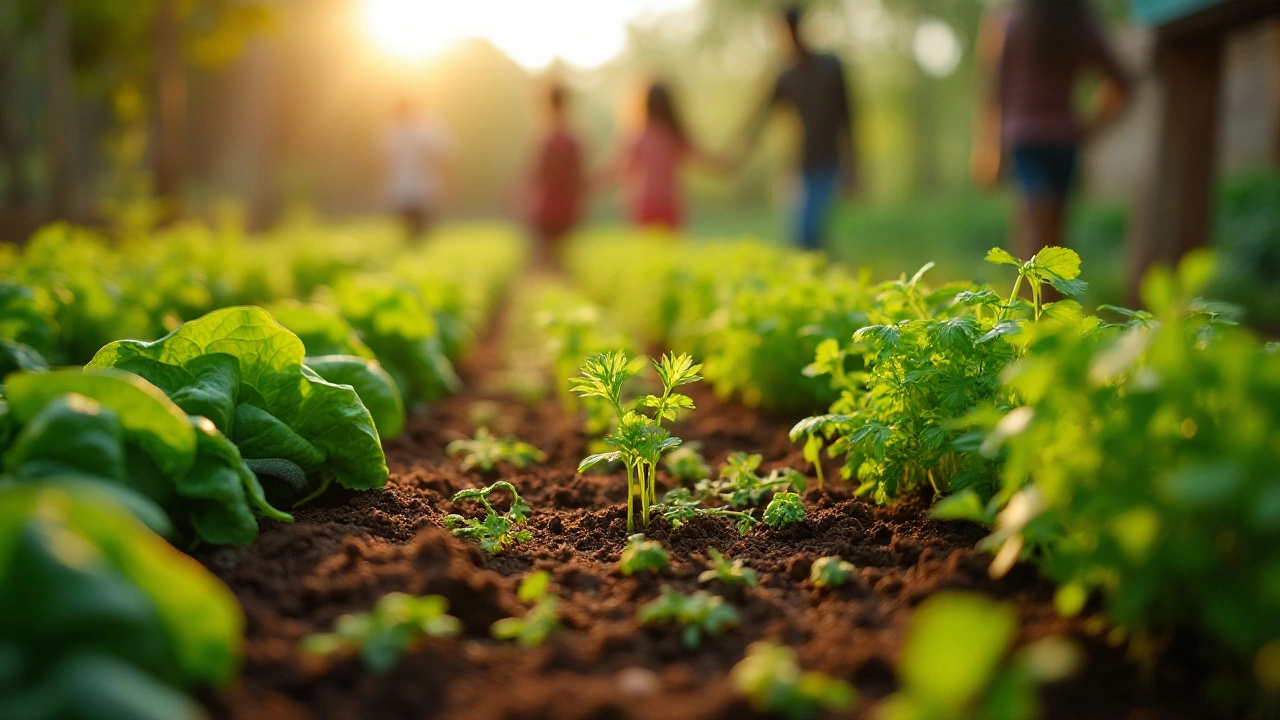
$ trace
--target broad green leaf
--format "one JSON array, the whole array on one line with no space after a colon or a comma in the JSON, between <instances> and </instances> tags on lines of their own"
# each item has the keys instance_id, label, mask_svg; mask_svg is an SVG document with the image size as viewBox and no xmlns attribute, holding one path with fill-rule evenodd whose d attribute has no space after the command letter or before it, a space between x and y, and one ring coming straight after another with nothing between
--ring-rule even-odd
<instances>
[{"instance_id":1,"label":"broad green leaf","mask_svg":"<svg viewBox=\"0 0 1280 720\"><path fill-rule=\"evenodd\" d=\"M1073 280L1079 277L1081 261L1079 255L1073 250L1064 247L1052 246L1043 249L1037 253L1033 259L1035 268L1051 277L1061 280Z\"/></svg>"},{"instance_id":2,"label":"broad green leaf","mask_svg":"<svg viewBox=\"0 0 1280 720\"><path fill-rule=\"evenodd\" d=\"M318 357L308 357L305 365L332 384L352 386L372 416L381 439L385 441L398 437L403 430L405 419L405 409L397 386L377 361L344 355L330 355Z\"/></svg>"},{"instance_id":3,"label":"broad green leaf","mask_svg":"<svg viewBox=\"0 0 1280 720\"><path fill-rule=\"evenodd\" d=\"M946 592L931 596L917 608L911 620L901 655L899 671L901 682L910 695L925 700L931 706L956 714L969 706L990 682L1013 642L1018 625L1017 613L1011 606L996 603L980 595Z\"/></svg>"},{"instance_id":4,"label":"broad green leaf","mask_svg":"<svg viewBox=\"0 0 1280 720\"><path fill-rule=\"evenodd\" d=\"M997 264L1002 264L1020 267L1023 264L1007 251L999 247L995 247L990 250L985 258L986 262Z\"/></svg>"},{"instance_id":5,"label":"broad green leaf","mask_svg":"<svg viewBox=\"0 0 1280 720\"><path fill-rule=\"evenodd\" d=\"M929 512L929 517L939 520L964 520L986 524L991 524L995 518L988 514L984 505L976 492L971 489L966 489L939 500Z\"/></svg>"}]
</instances>

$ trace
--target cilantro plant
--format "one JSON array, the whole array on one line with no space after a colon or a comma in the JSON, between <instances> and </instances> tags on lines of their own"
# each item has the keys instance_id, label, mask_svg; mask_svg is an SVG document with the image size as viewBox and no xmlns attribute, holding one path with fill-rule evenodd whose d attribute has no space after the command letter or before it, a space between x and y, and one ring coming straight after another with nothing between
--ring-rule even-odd
<instances>
[{"instance_id":1,"label":"cilantro plant","mask_svg":"<svg viewBox=\"0 0 1280 720\"><path fill-rule=\"evenodd\" d=\"M628 538L627 544L621 554L618 567L624 576L629 576L643 572L656 573L665 568L669 565L669 555L657 541L647 540L643 534L634 534Z\"/></svg>"},{"instance_id":2,"label":"cilantro plant","mask_svg":"<svg viewBox=\"0 0 1280 720\"><path fill-rule=\"evenodd\" d=\"M794 524L803 522L805 518L805 510L803 502L798 494L791 492L781 492L776 494L764 511L763 517L766 524L774 528L779 528Z\"/></svg>"},{"instance_id":3,"label":"cilantro plant","mask_svg":"<svg viewBox=\"0 0 1280 720\"><path fill-rule=\"evenodd\" d=\"M761 476L758 471L763 459L762 455L737 452L728 457L717 479L705 479L696 485L695 492L704 497L716 496L734 508L759 506L769 494L791 490L803 491L806 485L805 477L790 468L775 469L766 476Z\"/></svg>"},{"instance_id":4,"label":"cilantro plant","mask_svg":"<svg viewBox=\"0 0 1280 720\"><path fill-rule=\"evenodd\" d=\"M700 516L728 519L735 522L741 534L747 534L758 521L749 512L735 511L728 507L710 508L700 508L702 500L694 499L688 488L675 488L664 494L662 501L657 507L664 518L670 522L673 528L679 528L694 518Z\"/></svg>"},{"instance_id":5,"label":"cilantro plant","mask_svg":"<svg viewBox=\"0 0 1280 720\"><path fill-rule=\"evenodd\" d=\"M560 626L559 611L559 597L550 591L551 575L545 571L537 571L525 577L521 582L518 589L518 596L521 601L532 606L523 617L506 618L496 621L491 628L491 634L495 639L516 641L523 647L529 648L539 646Z\"/></svg>"},{"instance_id":6,"label":"cilantro plant","mask_svg":"<svg viewBox=\"0 0 1280 720\"><path fill-rule=\"evenodd\" d=\"M493 436L487 427L479 427L473 439L461 439L450 442L445 449L450 456L462 455L460 468L464 473L477 468L483 472L493 471L500 462L522 469L545 460L545 453L532 445L510 436L499 438Z\"/></svg>"},{"instance_id":7,"label":"cilantro plant","mask_svg":"<svg viewBox=\"0 0 1280 720\"><path fill-rule=\"evenodd\" d=\"M713 547L708 549L708 556L712 563L712 567L699 575L698 581L705 584L716 580L729 587L738 587L743 586L756 587L758 580L757 575L754 570L746 566L745 561L741 559L729 560L717 549Z\"/></svg>"},{"instance_id":8,"label":"cilantro plant","mask_svg":"<svg viewBox=\"0 0 1280 720\"><path fill-rule=\"evenodd\" d=\"M682 644L689 649L697 649L704 636L714 636L737 624L740 619L737 611L718 596L702 591L687 595L675 591L669 586L663 586L661 596L638 609L637 618L642 625L654 625L675 624L682 627L681 638Z\"/></svg>"},{"instance_id":9,"label":"cilantro plant","mask_svg":"<svg viewBox=\"0 0 1280 720\"><path fill-rule=\"evenodd\" d=\"M532 533L522 528L532 510L520 497L514 485L507 481L498 481L484 488L473 488L460 491L452 497L452 502L458 503L464 500L472 500L478 502L485 508L486 514L482 520L451 514L444 517L443 523L455 536L475 540L485 552L496 554L515 545L529 541ZM489 502L489 496L498 490L507 493L512 497L511 507L504 513L498 513Z\"/></svg>"},{"instance_id":10,"label":"cilantro plant","mask_svg":"<svg viewBox=\"0 0 1280 720\"><path fill-rule=\"evenodd\" d=\"M731 670L731 679L736 690L747 698L757 712L775 713L791 720L808 720L823 711L842 712L852 708L858 696L851 685L818 672L801 672L792 649L769 642L757 642L748 647L746 656Z\"/></svg>"},{"instance_id":11,"label":"cilantro plant","mask_svg":"<svg viewBox=\"0 0 1280 720\"><path fill-rule=\"evenodd\" d=\"M303 642L304 651L319 655L358 653L367 668L376 673L383 673L393 668L403 654L410 651L424 639L430 637L447 637L456 635L463 629L459 620L447 614L448 602L444 597L437 595L416 597L401 593L390 593L379 600L371 612L344 615L338 619L332 632L309 635Z\"/></svg>"},{"instance_id":12,"label":"cilantro plant","mask_svg":"<svg viewBox=\"0 0 1280 720\"><path fill-rule=\"evenodd\" d=\"M674 392L677 387L702 380L698 373L702 365L695 364L689 355L664 355L661 360L652 362L663 387L662 396L647 395L639 399L634 410L624 412L622 401L623 387L637 373L625 353L615 352L595 356L587 360L580 369L581 376L573 379L572 390L580 396L602 398L614 409L618 425L604 441L616 450L589 456L580 463L578 470L582 472L603 461L622 461L627 472L627 532L634 530L633 507L637 498L640 502L643 522L647 525L652 505L656 503L656 472L660 458L667 451L680 445L682 439L672 436L662 423L675 420L680 410L692 410L695 404L688 396Z\"/></svg>"},{"instance_id":13,"label":"cilantro plant","mask_svg":"<svg viewBox=\"0 0 1280 720\"><path fill-rule=\"evenodd\" d=\"M829 556L816 559L811 567L810 580L814 587L820 589L834 588L843 586L856 571L855 566L837 556Z\"/></svg>"}]
</instances>

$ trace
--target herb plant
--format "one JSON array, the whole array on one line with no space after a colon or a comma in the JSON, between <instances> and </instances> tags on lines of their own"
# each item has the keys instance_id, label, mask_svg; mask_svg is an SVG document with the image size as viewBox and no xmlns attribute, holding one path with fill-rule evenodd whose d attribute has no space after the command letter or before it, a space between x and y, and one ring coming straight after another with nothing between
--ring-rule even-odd
<instances>
[{"instance_id":1,"label":"herb plant","mask_svg":"<svg viewBox=\"0 0 1280 720\"><path fill-rule=\"evenodd\" d=\"M486 514L482 520L451 514L443 518L444 525L456 536L476 541L484 551L496 554L515 545L529 541L532 536L528 530L522 529L531 511L528 505L524 503L514 485L507 481L498 481L484 488L471 488L460 491L452 497L452 502L458 503L464 500L472 500L478 502L485 508ZM511 507L504 513L498 513L489 501L489 495L499 491L510 494L512 498Z\"/></svg>"},{"instance_id":2,"label":"herb plant","mask_svg":"<svg viewBox=\"0 0 1280 720\"><path fill-rule=\"evenodd\" d=\"M522 602L534 605L521 617L504 618L495 622L490 631L495 639L517 641L522 647L531 648L542 644L550 634L559 628L559 597L549 590L551 575L545 571L537 571L525 577L519 585L518 596Z\"/></svg>"},{"instance_id":3,"label":"herb plant","mask_svg":"<svg viewBox=\"0 0 1280 720\"><path fill-rule=\"evenodd\" d=\"M774 528L779 528L794 524L803 522L805 518L805 510L803 502L798 494L791 492L781 492L776 494L764 511L764 522Z\"/></svg>"},{"instance_id":4,"label":"herb plant","mask_svg":"<svg viewBox=\"0 0 1280 720\"><path fill-rule=\"evenodd\" d=\"M749 512L735 511L726 506L717 508L700 508L701 500L694 499L688 488L676 488L664 494L662 501L657 507L664 518L670 522L673 528L678 528L696 517L701 516L728 519L736 523L740 533L747 534L758 521Z\"/></svg>"},{"instance_id":5,"label":"herb plant","mask_svg":"<svg viewBox=\"0 0 1280 720\"><path fill-rule=\"evenodd\" d=\"M731 670L731 679L736 690L747 698L757 712L775 713L792 720L806 720L823 711L838 712L850 710L857 698L855 690L847 683L818 672L802 672L797 663L794 651L788 647L761 641L748 647L746 656Z\"/></svg>"},{"instance_id":6,"label":"herb plant","mask_svg":"<svg viewBox=\"0 0 1280 720\"><path fill-rule=\"evenodd\" d=\"M811 567L810 580L814 587L820 589L834 588L843 586L856 571L855 566L837 556L827 556L815 560Z\"/></svg>"},{"instance_id":7,"label":"herb plant","mask_svg":"<svg viewBox=\"0 0 1280 720\"><path fill-rule=\"evenodd\" d=\"M713 547L708 549L708 556L712 563L712 568L702 572L697 580L702 583L708 583L714 581L718 581L729 587L738 587L743 586L756 587L758 580L757 575L754 570L746 566L745 561L740 558L730 561L717 549Z\"/></svg>"},{"instance_id":8,"label":"herb plant","mask_svg":"<svg viewBox=\"0 0 1280 720\"><path fill-rule=\"evenodd\" d=\"M504 462L514 467L522 469L545 460L545 453L532 445L509 436L501 438L494 437L487 427L479 427L473 439L461 439L450 442L445 449L450 456L463 455L460 468L464 473L477 468L483 472L493 471L499 462Z\"/></svg>"},{"instance_id":9,"label":"herb plant","mask_svg":"<svg viewBox=\"0 0 1280 720\"><path fill-rule=\"evenodd\" d=\"M635 534L630 536L621 554L619 562L619 569L625 577L644 572L656 573L665 568L669 565L669 555L657 541L647 540L643 534Z\"/></svg>"},{"instance_id":10,"label":"herb plant","mask_svg":"<svg viewBox=\"0 0 1280 720\"><path fill-rule=\"evenodd\" d=\"M639 608L637 618L642 625L676 624L682 627L681 638L682 644L689 649L697 649L704 636L714 636L737 624L740 619L737 611L718 596L702 591L687 595L675 591L669 586L663 586L661 596Z\"/></svg>"},{"instance_id":11,"label":"herb plant","mask_svg":"<svg viewBox=\"0 0 1280 720\"><path fill-rule=\"evenodd\" d=\"M338 619L332 632L311 635L304 640L303 649L307 652L320 655L357 652L367 668L376 673L383 673L393 668L402 656L427 637L450 637L458 634L462 628L460 620L447 614L448 600L438 595L416 597L401 593L390 593L379 600L371 612L345 615Z\"/></svg>"},{"instance_id":12,"label":"herb plant","mask_svg":"<svg viewBox=\"0 0 1280 720\"><path fill-rule=\"evenodd\" d=\"M699 381L701 365L695 364L689 355L664 355L661 360L652 362L663 388L662 396L648 395L639 399L634 410L624 412L622 405L623 386L636 372L625 353L615 352L595 356L587 360L580 369L581 376L573 379L572 390L582 397L602 398L613 408L618 425L604 441L616 450L589 456L580 463L578 470L584 472L599 462L620 460L625 465L627 476L627 532L634 530L633 508L635 498L640 502L643 522L647 525L651 506L656 503L656 471L662 454L680 445L681 439L673 436L662 426L664 422L676 420L679 410L694 410L694 403L688 396L674 392L677 387Z\"/></svg>"},{"instance_id":13,"label":"herb plant","mask_svg":"<svg viewBox=\"0 0 1280 720\"><path fill-rule=\"evenodd\" d=\"M737 452L728 457L717 479L705 479L697 484L694 491L705 497L716 496L734 508L759 506L769 494L790 490L803 491L806 485L805 477L790 468L775 469L766 476L759 475L758 471L763 459L763 455Z\"/></svg>"}]
</instances>

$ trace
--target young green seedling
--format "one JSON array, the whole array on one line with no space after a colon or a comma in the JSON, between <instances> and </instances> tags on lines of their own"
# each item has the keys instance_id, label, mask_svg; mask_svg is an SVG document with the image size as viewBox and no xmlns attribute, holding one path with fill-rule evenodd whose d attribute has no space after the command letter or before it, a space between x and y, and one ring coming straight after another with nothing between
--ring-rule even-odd
<instances>
[{"instance_id":1,"label":"young green seedling","mask_svg":"<svg viewBox=\"0 0 1280 720\"><path fill-rule=\"evenodd\" d=\"M643 522L647 525L651 507L656 501L656 471L662 454L679 446L683 442L661 426L664 422L674 420L681 410L694 410L694 403L688 396L674 392L675 388L701 380L700 365L694 363L689 355L664 355L660 361L651 361L663 386L662 396L648 395L639 399L634 410L624 412L621 399L624 385L638 371L623 352L611 352L589 358L580 368L581 376L573 379L572 390L580 396L602 398L614 409L618 425L604 441L616 450L595 454L583 459L578 468L581 473L600 462L622 461L627 471L627 532L634 530L634 500L638 498L641 505Z\"/></svg>"},{"instance_id":2,"label":"young green seedling","mask_svg":"<svg viewBox=\"0 0 1280 720\"><path fill-rule=\"evenodd\" d=\"M545 571L537 571L527 576L521 581L518 591L519 600L527 604L532 603L533 607L522 617L505 618L494 623L491 628L491 634L496 639L517 641L522 647L531 648L542 644L550 634L559 628L559 597L549 591L551 576Z\"/></svg>"},{"instance_id":3,"label":"young green seedling","mask_svg":"<svg viewBox=\"0 0 1280 720\"><path fill-rule=\"evenodd\" d=\"M792 492L779 492L774 497L764 511L764 522L773 528L778 528L802 522L805 518L805 511L803 503L799 495Z\"/></svg>"},{"instance_id":4,"label":"young green seedling","mask_svg":"<svg viewBox=\"0 0 1280 720\"><path fill-rule=\"evenodd\" d=\"M506 481L498 481L484 488L473 488L460 491L453 496L452 502L457 503L467 499L479 502L486 509L486 517L482 520L451 514L442 519L445 526L456 536L474 540L487 552L495 554L509 547L531 540L531 532L520 529L532 510L522 501L514 485ZM507 512L500 514L492 507L488 499L494 491L503 491L512 495L512 506Z\"/></svg>"},{"instance_id":5,"label":"young green seedling","mask_svg":"<svg viewBox=\"0 0 1280 720\"><path fill-rule=\"evenodd\" d=\"M637 615L639 622L643 625L660 625L672 623L680 625L683 629L681 635L682 644L689 649L696 649L701 643L704 634L710 636L718 635L727 628L738 624L740 618L736 610L719 597L703 591L698 591L690 595L678 593L668 586L663 586L661 596L640 608Z\"/></svg>"},{"instance_id":6,"label":"young green seedling","mask_svg":"<svg viewBox=\"0 0 1280 720\"><path fill-rule=\"evenodd\" d=\"M634 534L629 537L626 546L620 555L619 568L625 577L642 572L656 573L669 565L669 557L666 551L657 541L647 540L643 534Z\"/></svg>"},{"instance_id":7,"label":"young green seedling","mask_svg":"<svg viewBox=\"0 0 1280 720\"><path fill-rule=\"evenodd\" d=\"M702 501L694 499L688 488L676 488L664 494L662 501L657 507L664 518L670 522L673 528L679 528L696 517L702 516L726 519L736 522L739 532L746 535L758 521L749 512L733 511L729 507L711 508L698 507Z\"/></svg>"},{"instance_id":8,"label":"young green seedling","mask_svg":"<svg viewBox=\"0 0 1280 720\"><path fill-rule=\"evenodd\" d=\"M338 653L358 652L366 667L376 673L386 672L394 666L402 655L426 637L446 637L458 634L462 626L458 619L447 614L448 601L439 595L415 597L402 593L391 593L380 599L371 612L344 615L338 618L333 632L309 635L303 642L303 650L311 654L327 655Z\"/></svg>"},{"instance_id":9,"label":"young green seedling","mask_svg":"<svg viewBox=\"0 0 1280 720\"><path fill-rule=\"evenodd\" d=\"M787 490L804 490L806 482L803 476L790 468L778 468L763 477L757 473L763 460L762 455L737 452L728 457L716 480L708 479L699 482L695 488L696 493L705 496L717 496L731 507L757 507L769 494Z\"/></svg>"},{"instance_id":10,"label":"young green seedling","mask_svg":"<svg viewBox=\"0 0 1280 720\"><path fill-rule=\"evenodd\" d=\"M465 472L478 468L483 472L489 472L495 469L499 462L504 462L516 468L522 469L545 460L545 453L534 446L509 436L501 438L494 437L487 427L479 427L473 439L456 440L447 444L446 451L450 456L463 455L460 469Z\"/></svg>"},{"instance_id":11,"label":"young green seedling","mask_svg":"<svg viewBox=\"0 0 1280 720\"><path fill-rule=\"evenodd\" d=\"M802 672L797 663L794 651L787 647L768 642L756 642L748 648L746 656L731 670L731 678L736 690L747 698L757 712L776 713L792 720L807 720L822 711L838 712L850 709L856 700L856 692L849 684L817 672Z\"/></svg>"},{"instance_id":12,"label":"young green seedling","mask_svg":"<svg viewBox=\"0 0 1280 720\"><path fill-rule=\"evenodd\" d=\"M736 587L743 586L756 587L758 580L754 570L746 566L745 561L741 559L729 560L717 549L713 547L708 549L708 554L713 564L712 568L701 573L698 579L700 583L708 583L717 580L729 587Z\"/></svg>"},{"instance_id":13,"label":"young green seedling","mask_svg":"<svg viewBox=\"0 0 1280 720\"><path fill-rule=\"evenodd\" d=\"M816 559L811 567L810 580L814 587L820 589L834 588L843 586L856 571L855 566L837 556L829 556Z\"/></svg>"},{"instance_id":14,"label":"young green seedling","mask_svg":"<svg viewBox=\"0 0 1280 720\"><path fill-rule=\"evenodd\" d=\"M667 455L664 465L669 475L674 479L682 483L694 483L710 477L710 468L697 449L698 443L692 442L677 448Z\"/></svg>"}]
</instances>

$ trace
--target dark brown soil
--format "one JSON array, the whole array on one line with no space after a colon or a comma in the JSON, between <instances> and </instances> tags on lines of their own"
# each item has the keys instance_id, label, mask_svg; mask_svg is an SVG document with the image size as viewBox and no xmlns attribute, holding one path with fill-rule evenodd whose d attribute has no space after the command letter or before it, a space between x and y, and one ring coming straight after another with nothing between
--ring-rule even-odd
<instances>
[{"instance_id":1,"label":"dark brown soil","mask_svg":"<svg viewBox=\"0 0 1280 720\"><path fill-rule=\"evenodd\" d=\"M1122 651L1084 633L1085 622L1058 619L1052 607L1052 586L1024 566L997 583L987 576L988 557L972 549L985 532L978 526L927 520L923 501L883 510L853 498L841 482L807 492L808 518L802 526L779 531L760 525L743 537L728 523L703 518L674 531L659 517L646 530L671 551L672 565L657 578L622 578L615 567L626 538L623 477L578 475L574 469L587 448L578 423L563 414L553 399L528 408L484 387L500 363L497 338L488 338L463 367L469 390L435 405L386 449L393 477L385 489L331 500L327 506L300 511L294 524L267 523L255 544L204 551L198 558L233 588L248 618L244 670L236 685L208 701L214 716L230 718L507 718L572 720L582 718L743 718L756 716L733 692L727 674L753 640L774 639L796 648L802 666L854 682L861 697L852 717L869 717L876 701L894 690L897 652L914 607L929 594L944 589L974 590L1015 604L1023 617L1020 643L1063 632L1078 636L1089 656L1083 671L1073 679L1044 689L1047 718L1141 719L1214 717L1197 703L1193 672L1168 662L1145 674L1126 662ZM548 461L529 470L504 472L534 509L530 522L532 542L491 557L440 529L440 518L451 512L476 512L447 500L458 489L486 484L500 476L461 473L444 451L446 442L473 433L468 411L478 399L498 402L507 431L545 450ZM389 591L444 595L466 628L461 637L429 641L384 675L371 674L355 659L321 660L300 653L301 638L330 628L342 613L366 610ZM667 583L684 592L697 590L709 546L747 561L761 576L754 589L711 588L738 608L742 623L693 652L682 648L676 630L638 627L635 612ZM795 418L769 416L695 392L700 409L676 433L699 442L714 467L735 449L763 453L767 467L805 467L800 453L785 436ZM523 612L514 592L521 577L535 569L549 570L561 602L564 631L537 649L523 650L488 638L494 620ZM817 592L807 579L813 558L837 554L857 565L857 578L836 591Z\"/></svg>"}]
</instances>

